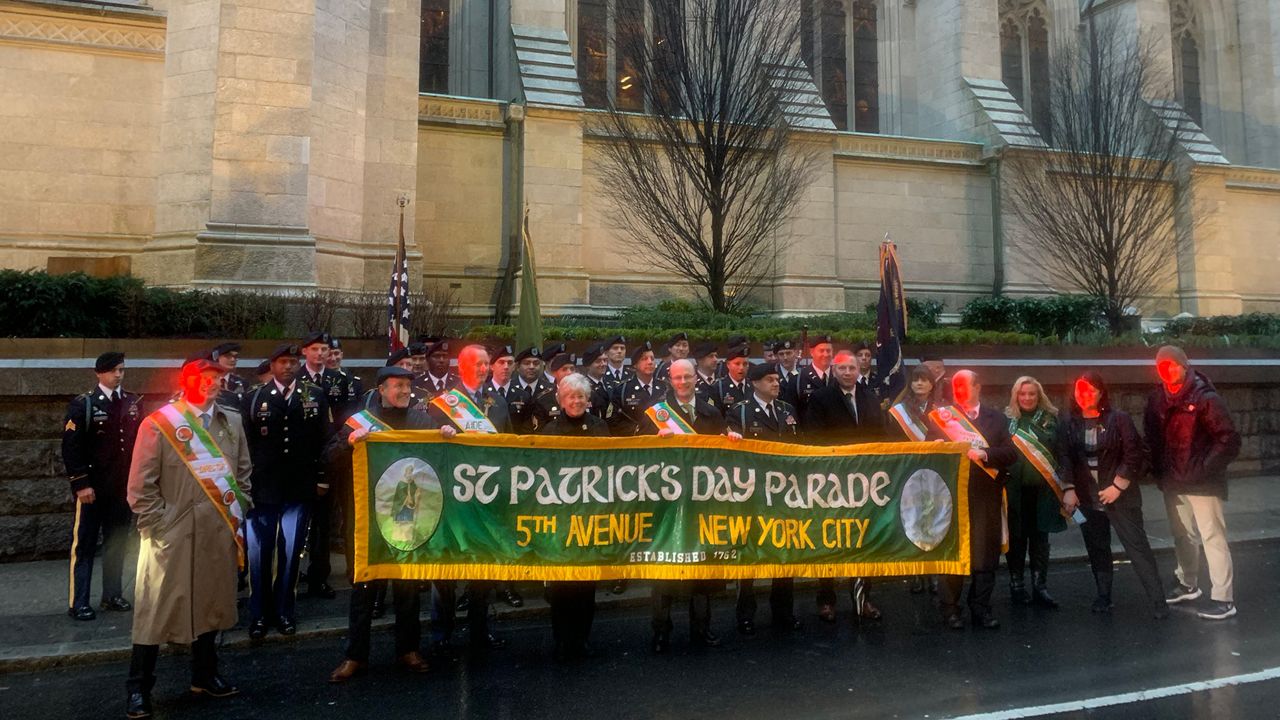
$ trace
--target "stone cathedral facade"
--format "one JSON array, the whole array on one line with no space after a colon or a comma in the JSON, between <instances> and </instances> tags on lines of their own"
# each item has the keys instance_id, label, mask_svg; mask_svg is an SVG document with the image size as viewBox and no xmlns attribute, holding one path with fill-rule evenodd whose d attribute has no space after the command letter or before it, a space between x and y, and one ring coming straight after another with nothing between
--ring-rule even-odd
<instances>
[{"instance_id":1,"label":"stone cathedral facade","mask_svg":"<svg viewBox=\"0 0 1280 720\"><path fill-rule=\"evenodd\" d=\"M609 99L643 112L617 34L645 27L644 0L0 0L0 267L131 273L157 285L284 290L385 288L397 237L401 197L415 283L450 288L468 316L486 317L517 275L521 215L527 206L544 312L582 314L690 294L687 285L631 252L611 228L608 203L593 172L602 142L583 120ZM1045 84L1056 38L1078 33L1090 17L1112 17L1159 43L1175 88L1167 106L1195 123L1182 142L1197 218L1182 218L1187 241L1167 294L1150 300L1149 315L1280 310L1280 0L789 0L802 27L796 65L811 81L812 102L787 114L797 140L819 151L823 166L773 254L761 302L779 314L858 310L877 288L876 246L888 232L897 243L909 292L944 300L952 311L979 293L1062 293L1031 267L1011 261L1006 237L1014 223L1001 203L1000 155L1007 147L1051 144Z\"/></svg>"}]
</instances>

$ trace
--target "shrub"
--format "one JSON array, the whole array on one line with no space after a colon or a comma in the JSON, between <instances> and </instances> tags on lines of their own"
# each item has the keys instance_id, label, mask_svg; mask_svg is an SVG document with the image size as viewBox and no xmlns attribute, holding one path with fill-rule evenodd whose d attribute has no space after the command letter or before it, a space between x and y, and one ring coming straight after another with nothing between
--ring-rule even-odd
<instances>
[{"instance_id":1,"label":"shrub","mask_svg":"<svg viewBox=\"0 0 1280 720\"><path fill-rule=\"evenodd\" d=\"M961 323L964 328L1003 332L1013 331L1038 337L1067 339L1076 334L1089 332L1102 326L1103 300L1088 296L1059 295L1048 297L1010 298L1005 296L976 298L967 303L961 311Z\"/></svg>"},{"instance_id":2,"label":"shrub","mask_svg":"<svg viewBox=\"0 0 1280 720\"><path fill-rule=\"evenodd\" d=\"M1172 320L1165 326L1164 332L1167 337L1238 335L1261 336L1280 336L1280 314L1268 313L1249 313L1236 316L1219 316L1180 318Z\"/></svg>"}]
</instances>

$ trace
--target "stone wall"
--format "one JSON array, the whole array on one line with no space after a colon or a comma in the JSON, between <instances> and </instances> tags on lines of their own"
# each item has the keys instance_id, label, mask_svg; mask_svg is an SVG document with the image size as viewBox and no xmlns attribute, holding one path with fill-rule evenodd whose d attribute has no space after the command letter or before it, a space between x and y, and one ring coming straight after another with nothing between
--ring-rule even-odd
<instances>
[{"instance_id":1,"label":"stone wall","mask_svg":"<svg viewBox=\"0 0 1280 720\"><path fill-rule=\"evenodd\" d=\"M92 364L87 360L25 360L26 368L0 367L0 562L59 556L67 551L73 506L60 457L60 435L66 404L76 394L90 388L95 380L89 370L66 367ZM1147 352L1113 351L1103 360L1091 360L1077 349L1039 348L980 349L942 348L950 368L973 367L984 383L984 400L1001 408L1009 402L1008 388L1017 376L1029 372L1042 380L1053 399L1061 403L1070 380L1084 368L1099 365L1120 405L1140 422L1146 394L1155 381ZM1261 366L1213 365L1211 360L1196 361L1215 382L1225 398L1244 441L1240 457L1231 468L1234 475L1280 475L1280 384L1274 359ZM166 353L159 343L139 342L137 348L124 346L134 367L127 370L126 388L147 394L146 409L153 409L172 392L177 374L168 361L140 360L147 351L156 357L182 354L187 348L182 342ZM1011 357L1025 358L1029 368L1008 363ZM245 345L248 353L260 352L263 343ZM1134 359L1141 364L1116 364L1116 357ZM67 350L76 341L52 341ZM354 346L348 359L356 358L359 352ZM1066 354L1065 363L1054 360Z\"/></svg>"}]
</instances>

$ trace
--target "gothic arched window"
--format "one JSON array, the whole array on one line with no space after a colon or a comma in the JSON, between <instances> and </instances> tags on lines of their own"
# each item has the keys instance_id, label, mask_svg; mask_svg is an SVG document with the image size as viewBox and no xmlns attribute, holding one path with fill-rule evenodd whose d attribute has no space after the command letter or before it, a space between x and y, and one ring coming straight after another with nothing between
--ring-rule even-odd
<instances>
[{"instance_id":1,"label":"gothic arched window","mask_svg":"<svg viewBox=\"0 0 1280 720\"><path fill-rule=\"evenodd\" d=\"M635 47L635 42L646 37L651 44L661 42L661 38L653 37L653 21L645 0L576 0L576 66L584 103L588 107L603 108L612 100L622 110L645 111L645 100L637 65L643 58L634 57L626 49Z\"/></svg>"},{"instance_id":2,"label":"gothic arched window","mask_svg":"<svg viewBox=\"0 0 1280 720\"><path fill-rule=\"evenodd\" d=\"M1049 31L1043 0L1001 0L999 7L1000 14L1001 69L1003 82L1046 142L1051 138L1052 127L1050 107L1050 64Z\"/></svg>"},{"instance_id":3,"label":"gothic arched window","mask_svg":"<svg viewBox=\"0 0 1280 720\"><path fill-rule=\"evenodd\" d=\"M801 58L809 67L834 124L838 130L853 129L860 132L879 132L879 82L877 6L875 0L802 0L800 7L801 36L800 41Z\"/></svg>"},{"instance_id":4,"label":"gothic arched window","mask_svg":"<svg viewBox=\"0 0 1280 720\"><path fill-rule=\"evenodd\" d=\"M449 93L449 42L450 0L421 0L420 65L419 92Z\"/></svg>"},{"instance_id":5,"label":"gothic arched window","mask_svg":"<svg viewBox=\"0 0 1280 720\"><path fill-rule=\"evenodd\" d=\"M1171 7L1171 26L1175 88L1178 98L1184 109L1198 124L1203 125L1202 113L1200 50L1202 37L1195 12L1187 0L1176 0Z\"/></svg>"}]
</instances>

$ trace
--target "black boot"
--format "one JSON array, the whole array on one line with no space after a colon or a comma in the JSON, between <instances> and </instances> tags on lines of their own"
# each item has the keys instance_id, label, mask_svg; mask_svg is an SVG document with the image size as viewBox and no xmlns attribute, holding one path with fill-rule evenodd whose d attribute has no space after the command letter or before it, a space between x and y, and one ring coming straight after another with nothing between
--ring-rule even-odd
<instances>
[{"instance_id":1,"label":"black boot","mask_svg":"<svg viewBox=\"0 0 1280 720\"><path fill-rule=\"evenodd\" d=\"M1109 568L1107 571L1099 572L1095 572L1094 574L1098 595L1093 604L1091 610L1094 613L1109 613L1113 607L1111 600L1113 575Z\"/></svg>"},{"instance_id":2,"label":"black boot","mask_svg":"<svg viewBox=\"0 0 1280 720\"><path fill-rule=\"evenodd\" d=\"M1044 572L1033 572L1032 576L1033 582L1032 599L1032 603L1037 606L1052 609L1058 609L1059 603L1047 592L1046 583L1046 578Z\"/></svg>"},{"instance_id":3,"label":"black boot","mask_svg":"<svg viewBox=\"0 0 1280 720\"><path fill-rule=\"evenodd\" d=\"M1023 573L1014 573L1010 571L1010 593L1011 603L1015 605L1027 605L1031 604L1031 597L1028 593L1025 584Z\"/></svg>"}]
</instances>

